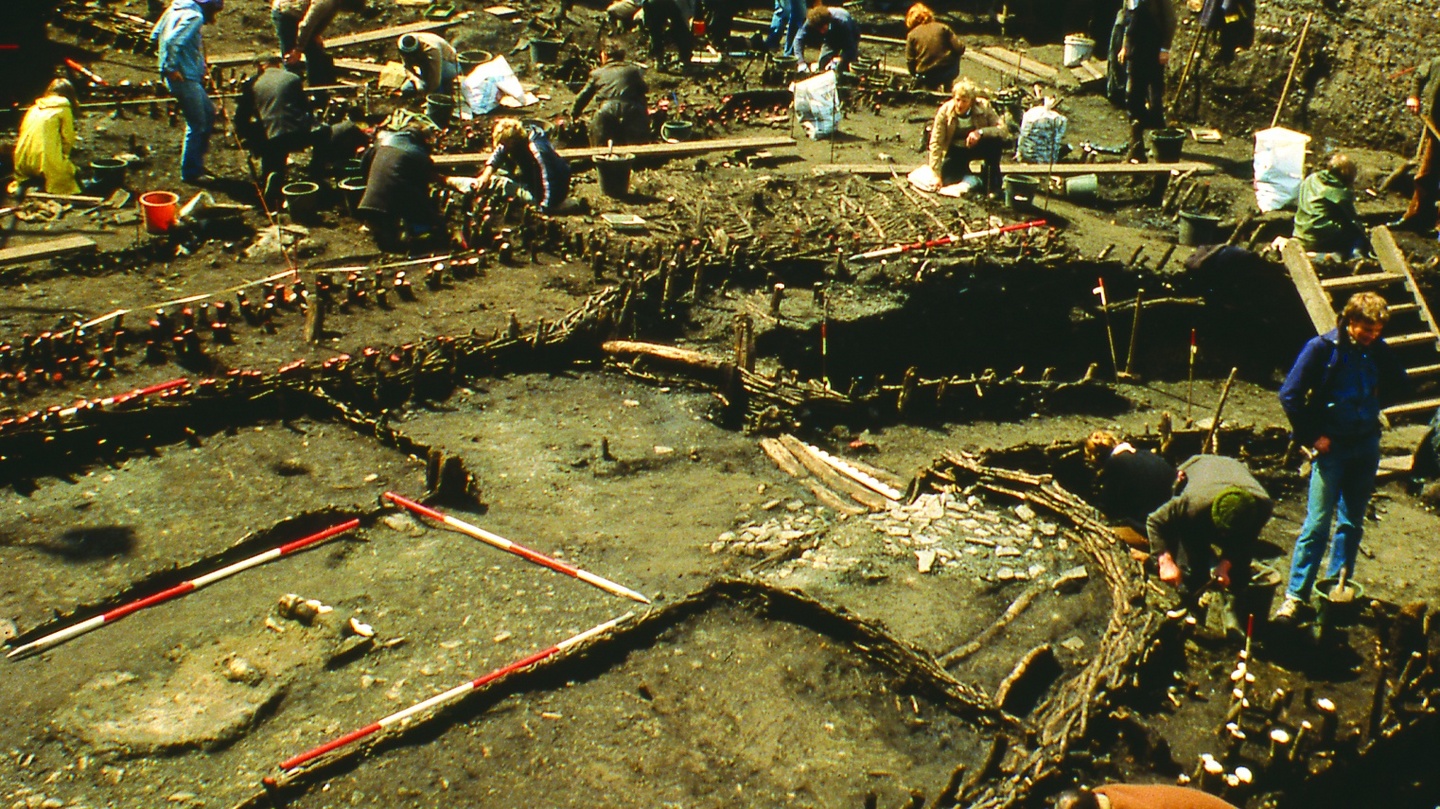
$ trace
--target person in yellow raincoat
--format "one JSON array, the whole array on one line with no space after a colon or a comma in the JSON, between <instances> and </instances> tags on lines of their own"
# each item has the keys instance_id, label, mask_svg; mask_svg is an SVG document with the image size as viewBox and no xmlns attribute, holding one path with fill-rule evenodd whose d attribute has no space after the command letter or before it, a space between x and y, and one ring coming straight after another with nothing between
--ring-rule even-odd
<instances>
[{"instance_id":1,"label":"person in yellow raincoat","mask_svg":"<svg viewBox=\"0 0 1440 809\"><path fill-rule=\"evenodd\" d=\"M43 178L46 194L78 194L81 188L75 177L76 167L69 158L76 140L74 116L76 94L72 85L66 78L52 81L44 95L36 100L23 119L16 142L14 157L14 180L9 189L14 194L22 183Z\"/></svg>"}]
</instances>

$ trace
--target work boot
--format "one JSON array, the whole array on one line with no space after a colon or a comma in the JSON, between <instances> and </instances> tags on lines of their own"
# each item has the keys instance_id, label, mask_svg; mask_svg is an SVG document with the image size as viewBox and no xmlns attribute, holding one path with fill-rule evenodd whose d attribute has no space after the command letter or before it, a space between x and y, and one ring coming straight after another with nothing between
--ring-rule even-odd
<instances>
[{"instance_id":1,"label":"work boot","mask_svg":"<svg viewBox=\"0 0 1440 809\"><path fill-rule=\"evenodd\" d=\"M1125 157L1126 161L1147 162L1146 148L1144 136L1145 130L1143 123L1136 121L1132 121L1130 129L1130 140Z\"/></svg>"},{"instance_id":2,"label":"work boot","mask_svg":"<svg viewBox=\"0 0 1440 809\"><path fill-rule=\"evenodd\" d=\"M1289 622L1294 620L1303 602L1299 597L1291 594L1287 594L1279 607L1274 614L1273 619L1280 622Z\"/></svg>"}]
</instances>

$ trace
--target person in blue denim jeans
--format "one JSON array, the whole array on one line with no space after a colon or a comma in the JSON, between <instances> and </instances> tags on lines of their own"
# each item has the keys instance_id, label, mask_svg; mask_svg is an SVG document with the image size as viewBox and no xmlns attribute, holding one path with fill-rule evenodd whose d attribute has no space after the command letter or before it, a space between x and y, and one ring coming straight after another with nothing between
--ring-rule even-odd
<instances>
[{"instance_id":1,"label":"person in blue denim jeans","mask_svg":"<svg viewBox=\"0 0 1440 809\"><path fill-rule=\"evenodd\" d=\"M775 0L770 25L764 41L764 50L773 51L778 44L782 49L782 55L788 57L798 56L794 48L794 37L805 18L807 10L805 0Z\"/></svg>"},{"instance_id":2,"label":"person in blue denim jeans","mask_svg":"<svg viewBox=\"0 0 1440 809\"><path fill-rule=\"evenodd\" d=\"M1343 309L1336 329L1311 339L1302 350L1279 393L1280 403L1291 423L1295 443L1313 450L1307 514L1294 548L1286 595L1274 617L1289 621L1310 595L1320 562L1329 546L1328 578L1338 577L1342 569L1352 576L1380 457L1381 401L1396 399L1407 386L1404 370L1393 359L1381 335L1390 314L1385 299L1372 291L1353 294ZM1333 518L1339 516L1333 543L1329 537Z\"/></svg>"},{"instance_id":3,"label":"person in blue denim jeans","mask_svg":"<svg viewBox=\"0 0 1440 809\"><path fill-rule=\"evenodd\" d=\"M181 159L181 179L189 184L206 180L204 161L214 124L215 109L203 86L208 78L203 46L202 25L212 23L223 7L223 0L173 0L152 31L151 40L157 45L158 67L186 122L186 130Z\"/></svg>"}]
</instances>

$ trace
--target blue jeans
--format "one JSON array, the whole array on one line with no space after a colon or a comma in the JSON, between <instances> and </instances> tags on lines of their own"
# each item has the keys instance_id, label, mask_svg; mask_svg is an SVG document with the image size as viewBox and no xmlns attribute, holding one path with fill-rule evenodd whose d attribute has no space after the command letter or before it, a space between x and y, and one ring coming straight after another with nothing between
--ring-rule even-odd
<instances>
[{"instance_id":1,"label":"blue jeans","mask_svg":"<svg viewBox=\"0 0 1440 809\"><path fill-rule=\"evenodd\" d=\"M774 49L777 44L782 45L782 56L795 56L794 37L805 18L807 11L805 0L776 0L765 44L766 49Z\"/></svg>"},{"instance_id":2,"label":"blue jeans","mask_svg":"<svg viewBox=\"0 0 1440 809\"><path fill-rule=\"evenodd\" d=\"M186 122L186 128L181 161L181 180L190 181L205 175L204 159L214 125L215 109L201 82L186 80L177 82L166 77L167 87L178 103L180 111Z\"/></svg>"},{"instance_id":3,"label":"blue jeans","mask_svg":"<svg viewBox=\"0 0 1440 809\"><path fill-rule=\"evenodd\" d=\"M1327 578L1337 578L1343 566L1349 576L1353 573L1368 503L1373 491L1380 457L1380 442L1377 436L1334 441L1329 452L1318 456L1312 463L1307 514L1293 552L1287 594L1308 600L1318 567L1328 544L1330 551ZM1330 542L1330 526L1334 516L1339 518L1333 543Z\"/></svg>"}]
</instances>

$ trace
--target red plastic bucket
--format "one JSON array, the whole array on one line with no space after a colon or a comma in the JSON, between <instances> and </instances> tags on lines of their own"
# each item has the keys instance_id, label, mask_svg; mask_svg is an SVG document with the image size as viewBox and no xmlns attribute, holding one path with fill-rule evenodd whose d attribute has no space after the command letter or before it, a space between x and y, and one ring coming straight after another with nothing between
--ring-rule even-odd
<instances>
[{"instance_id":1,"label":"red plastic bucket","mask_svg":"<svg viewBox=\"0 0 1440 809\"><path fill-rule=\"evenodd\" d=\"M156 234L165 233L176 222L178 207L178 195L169 191L150 191L141 195L139 200L144 216L146 228L149 233Z\"/></svg>"},{"instance_id":2,"label":"red plastic bucket","mask_svg":"<svg viewBox=\"0 0 1440 809\"><path fill-rule=\"evenodd\" d=\"M707 29L705 20L700 18L692 19L692 32L694 36L704 36Z\"/></svg>"}]
</instances>

